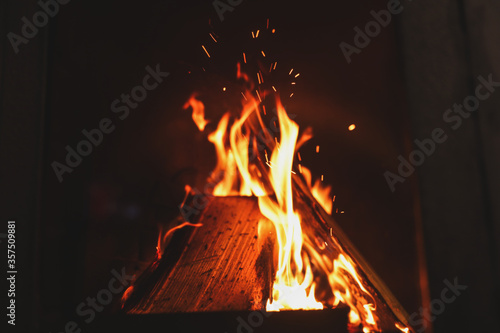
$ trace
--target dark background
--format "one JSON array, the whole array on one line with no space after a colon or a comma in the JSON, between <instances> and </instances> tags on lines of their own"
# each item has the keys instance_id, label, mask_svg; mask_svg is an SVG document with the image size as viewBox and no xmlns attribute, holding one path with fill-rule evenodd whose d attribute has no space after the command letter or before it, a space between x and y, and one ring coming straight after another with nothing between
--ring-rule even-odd
<instances>
[{"instance_id":1,"label":"dark background","mask_svg":"<svg viewBox=\"0 0 500 333\"><path fill-rule=\"evenodd\" d=\"M258 53L261 48L278 62L276 84L284 93L283 102L301 128L312 126L316 137L301 150L304 164L333 187L339 212L334 217L410 315L440 296L446 279L469 287L434 320L434 331L493 331L499 308L499 183L499 95L494 94L456 131L446 128L449 139L405 182L392 194L382 174L387 170L397 173L398 155L409 156L412 138L426 139L434 128L443 126L442 113L474 92L478 76L498 73L498 6L491 1L453 1L403 3L404 10L348 64L338 46L341 41L353 44L354 26L362 27L372 19L369 11L387 8L385 0L333 4L329 2L244 1L220 21L210 1L86 2L74 1L62 6L57 16L15 55L7 38L2 43L0 138L1 220L16 219L18 227L18 331L60 332L68 319L76 319L85 330L85 324L75 314L76 305L106 286L113 269L138 272L153 259L159 226L175 218L185 183L200 187L215 164L214 150L182 107L193 91L200 92L213 126L240 93L235 82L235 63L241 59L241 52ZM64 162L67 144L74 148L83 137L81 130L96 128L103 117L112 119L117 128L59 184L50 164L54 161ZM110 110L111 102L143 81L147 66L157 66L171 75L122 121ZM1 34L20 33L22 16L30 18L39 8L34 1L6 1L1 4ZM288 98L289 69L300 72L293 98ZM250 31L261 30L262 37L252 41ZM208 35L211 31L220 36L216 45ZM265 31L267 17L276 34ZM346 128L353 122L358 127L351 133ZM208 47L212 58L206 56L201 45ZM318 155L313 151L317 143L322 147ZM116 311L116 301L105 313Z\"/></svg>"}]
</instances>

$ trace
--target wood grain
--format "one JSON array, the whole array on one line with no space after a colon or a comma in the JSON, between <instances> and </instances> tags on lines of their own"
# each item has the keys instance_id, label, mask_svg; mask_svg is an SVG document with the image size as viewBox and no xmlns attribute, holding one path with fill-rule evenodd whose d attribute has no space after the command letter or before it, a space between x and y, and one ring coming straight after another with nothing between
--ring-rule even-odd
<instances>
[{"instance_id":1,"label":"wood grain","mask_svg":"<svg viewBox=\"0 0 500 333\"><path fill-rule=\"evenodd\" d=\"M212 198L198 219L204 226L194 229L176 263L161 278L151 290L149 295L143 295L137 305L127 312L132 313L160 313L183 312L225 311L240 311L261 308L268 298L273 277L272 270L272 237L267 237L264 242L258 240L258 224L262 217L259 210L256 198L236 197ZM164 257L168 258L171 248L167 247Z\"/></svg>"}]
</instances>

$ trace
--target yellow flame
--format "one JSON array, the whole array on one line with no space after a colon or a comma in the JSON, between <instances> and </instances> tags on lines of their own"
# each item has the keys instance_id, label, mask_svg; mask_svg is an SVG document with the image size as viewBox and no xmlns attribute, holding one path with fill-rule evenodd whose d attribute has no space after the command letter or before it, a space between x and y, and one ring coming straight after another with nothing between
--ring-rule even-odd
<instances>
[{"instance_id":1,"label":"yellow flame","mask_svg":"<svg viewBox=\"0 0 500 333\"><path fill-rule=\"evenodd\" d=\"M273 222L276 229L279 253L278 267L273 287L272 300L268 300L266 307L267 311L275 311L283 309L323 309L323 304L315 300L314 293L315 286L314 279L308 258L305 255L305 265L302 258L302 229L299 215L293 210L292 182L291 175L295 145L298 135L298 125L290 120L278 99L277 106L281 138L279 144L272 153L270 162L274 167L270 169L269 176L276 198L276 202L268 196L259 197L259 207L263 215Z\"/></svg>"}]
</instances>

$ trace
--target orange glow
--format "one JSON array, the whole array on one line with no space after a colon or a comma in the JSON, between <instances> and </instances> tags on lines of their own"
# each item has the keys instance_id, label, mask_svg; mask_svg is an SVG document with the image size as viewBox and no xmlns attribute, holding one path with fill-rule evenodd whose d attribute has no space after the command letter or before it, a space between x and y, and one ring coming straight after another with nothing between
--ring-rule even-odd
<instances>
[{"instance_id":1,"label":"orange glow","mask_svg":"<svg viewBox=\"0 0 500 333\"><path fill-rule=\"evenodd\" d=\"M348 129L349 131L353 131L356 127L356 125L354 124L350 124L352 125L349 125Z\"/></svg>"},{"instance_id":2,"label":"orange glow","mask_svg":"<svg viewBox=\"0 0 500 333\"><path fill-rule=\"evenodd\" d=\"M364 332L379 331L374 300L358 273L358 268L333 235L332 231L321 241L303 231L303 224L307 223L294 208L292 174L300 173L299 177L303 177L313 196L328 214L332 213L335 197L331 197L331 186L326 186L317 178L313 186L311 172L301 164L294 165L295 153L300 162L302 159L297 149L312 137L312 128L306 128L299 137L299 126L288 117L277 93L273 94L265 90L257 90L246 73L242 72L238 62L237 71L237 78L246 80L248 88L242 92L241 107L238 117L232 117L228 111L219 122L216 130L209 135L208 140L216 147L217 163L210 179L217 181L212 194L216 196L257 196L261 214L275 228L277 246L275 275L271 295L266 304L266 311L276 311L296 309L322 309L326 307L336 307L341 303L350 307L349 322L356 327L362 326ZM280 130L273 134L266 128L265 121L261 117L266 113L262 100L269 101L269 97L274 98L278 118L274 125ZM203 110L202 103L192 97L186 104L198 110ZM259 237L265 237L268 233L259 232ZM257 80L262 80L261 73L257 73ZM335 248L335 252L325 250ZM319 152L318 145L315 152Z\"/></svg>"}]
</instances>

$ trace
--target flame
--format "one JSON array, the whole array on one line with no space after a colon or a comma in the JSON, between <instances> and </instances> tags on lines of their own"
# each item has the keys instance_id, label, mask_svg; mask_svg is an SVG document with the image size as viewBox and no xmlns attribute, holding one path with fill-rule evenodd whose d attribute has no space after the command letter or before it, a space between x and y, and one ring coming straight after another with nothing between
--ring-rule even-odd
<instances>
[{"instance_id":1,"label":"flame","mask_svg":"<svg viewBox=\"0 0 500 333\"><path fill-rule=\"evenodd\" d=\"M397 328L401 331L405 333L408 333L409 332L409 328L399 323L396 323L395 326Z\"/></svg>"},{"instance_id":2,"label":"flame","mask_svg":"<svg viewBox=\"0 0 500 333\"><path fill-rule=\"evenodd\" d=\"M313 196L328 214L332 214L333 205L333 201L334 200L330 199L331 193L331 185L323 186L320 180L316 180L314 186L311 186L312 175L309 169L301 165L302 174L307 184L310 189Z\"/></svg>"},{"instance_id":3,"label":"flame","mask_svg":"<svg viewBox=\"0 0 500 333\"><path fill-rule=\"evenodd\" d=\"M242 71L240 63L237 64L237 78L245 81L247 88L242 93L240 118L232 119L231 114L227 113L221 118L215 131L208 135L208 139L215 147L217 162L209 180L215 184L212 195L225 196L234 195L258 197L259 208L263 216L272 223L276 232L277 248L277 267L271 295L266 304L266 311L276 311L298 309L322 309L326 307L334 307L344 304L350 307L349 319L350 324L357 328L362 327L364 332L380 331L377 322L375 302L360 276L356 265L331 234L321 242L304 232L302 223L306 222L294 208L292 178L295 153L301 162L299 147L312 137L312 130L308 127L299 138L299 126L289 118L277 94L274 94L279 126L279 131L276 135L270 132L264 124L261 113L266 114L264 104L271 91L257 90L247 74ZM311 187L312 175L307 168L298 163L298 168L319 204L331 215L332 212L331 186L324 186L319 179ZM193 119L202 131L207 122L204 118L204 106L193 94L185 106L193 107ZM264 79L261 73L256 76L262 83ZM259 233L259 238L267 235ZM319 145L315 150L319 152ZM271 86L276 93L276 88Z\"/></svg>"},{"instance_id":4,"label":"flame","mask_svg":"<svg viewBox=\"0 0 500 333\"><path fill-rule=\"evenodd\" d=\"M323 304L315 299L314 295L315 285L310 264L307 257L302 258L302 231L300 217L293 209L292 182L291 175L293 159L298 133L298 125L288 118L285 110L278 98L277 107L281 138L271 157L271 162L273 166L270 170L269 176L276 198L277 203L268 196L259 197L259 207L263 215L273 222L276 230L279 250L278 268L273 288L272 299L267 301L266 310L271 311L277 311L283 309L323 309Z\"/></svg>"},{"instance_id":5,"label":"flame","mask_svg":"<svg viewBox=\"0 0 500 333\"><path fill-rule=\"evenodd\" d=\"M195 123L201 132L202 131L203 131L205 127L208 123L208 121L206 121L204 117L205 117L204 104L200 101L196 99L196 95L194 93L190 98L185 104L183 108L186 109L190 106L193 110L192 114L192 118Z\"/></svg>"},{"instance_id":6,"label":"flame","mask_svg":"<svg viewBox=\"0 0 500 333\"><path fill-rule=\"evenodd\" d=\"M177 230L187 226L198 227L200 227L204 225L200 223L195 224L187 222L185 222L177 226L173 227L164 233L162 230L161 225L160 227L159 238L158 236L156 251L157 260L161 259L162 256L164 251L164 244L166 243L167 237Z\"/></svg>"}]
</instances>

